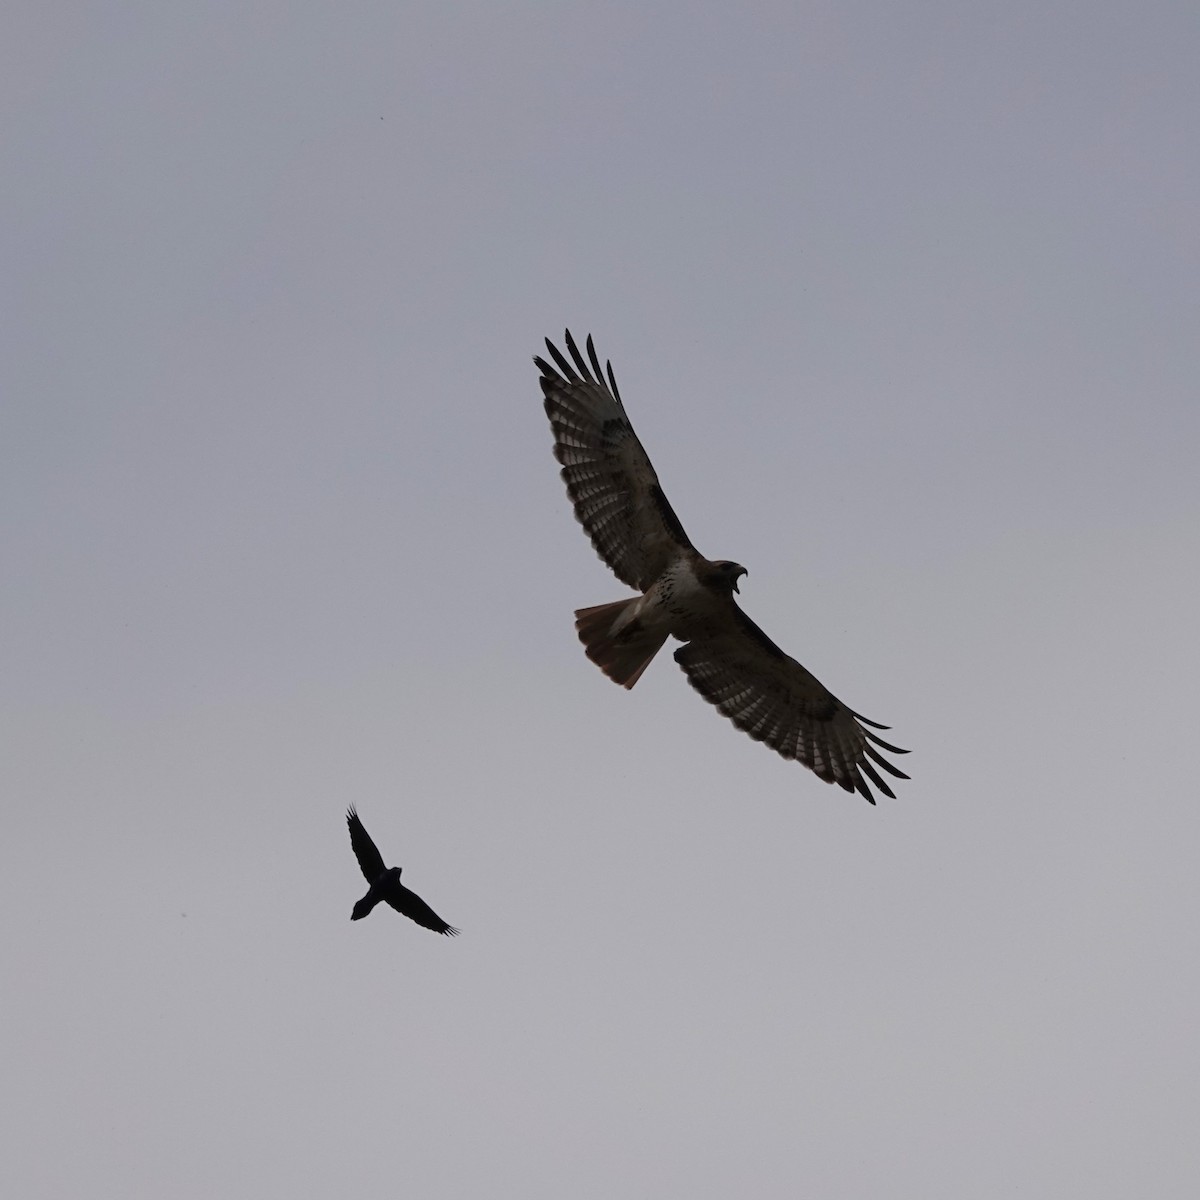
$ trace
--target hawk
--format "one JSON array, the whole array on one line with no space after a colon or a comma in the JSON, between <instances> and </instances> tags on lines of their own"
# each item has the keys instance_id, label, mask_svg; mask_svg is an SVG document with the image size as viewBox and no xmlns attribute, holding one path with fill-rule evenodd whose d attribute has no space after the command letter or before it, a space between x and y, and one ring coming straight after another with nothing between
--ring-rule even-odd
<instances>
[{"instance_id":1,"label":"hawk","mask_svg":"<svg viewBox=\"0 0 1200 1200\"><path fill-rule=\"evenodd\" d=\"M786 654L741 610L733 597L746 568L735 562L706 559L695 549L662 489L653 467L625 412L610 361L603 372L590 335L586 342L586 361L568 330L564 333L569 359L547 338L546 346L553 363L536 356L545 408L555 439L554 452L576 515L601 558L621 581L641 593L628 599L576 610L576 630L589 658L614 682L631 689L669 636L685 643L673 654L694 689L748 735L810 768L819 778L876 803L871 787L894 799L894 793L877 768L896 778L909 779L879 753L907 754L870 731L888 729L848 708L798 662Z\"/></svg>"},{"instance_id":2,"label":"hawk","mask_svg":"<svg viewBox=\"0 0 1200 1200\"><path fill-rule=\"evenodd\" d=\"M379 902L383 901L421 926L443 935L456 936L460 931L450 926L435 913L425 901L400 883L401 867L386 868L381 855L352 805L346 813L352 847L361 869L370 886L366 895L355 904L351 916L352 921L366 917Z\"/></svg>"}]
</instances>

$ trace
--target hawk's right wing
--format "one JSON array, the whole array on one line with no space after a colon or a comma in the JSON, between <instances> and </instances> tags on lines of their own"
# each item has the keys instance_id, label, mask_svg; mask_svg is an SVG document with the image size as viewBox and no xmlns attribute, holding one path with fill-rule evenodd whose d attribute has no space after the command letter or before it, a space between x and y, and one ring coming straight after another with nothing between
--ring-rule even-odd
<instances>
[{"instance_id":1,"label":"hawk's right wing","mask_svg":"<svg viewBox=\"0 0 1200 1200\"><path fill-rule=\"evenodd\" d=\"M781 650L735 604L732 608L733 623L727 628L716 627L679 648L673 655L695 689L748 736L769 746L785 758L800 761L823 780L858 793L874 805L871 784L888 798L895 795L876 767L899 779L910 778L881 755L881 750L898 755L908 752L884 741L870 730L888 728L858 715L839 700L804 667Z\"/></svg>"}]
</instances>

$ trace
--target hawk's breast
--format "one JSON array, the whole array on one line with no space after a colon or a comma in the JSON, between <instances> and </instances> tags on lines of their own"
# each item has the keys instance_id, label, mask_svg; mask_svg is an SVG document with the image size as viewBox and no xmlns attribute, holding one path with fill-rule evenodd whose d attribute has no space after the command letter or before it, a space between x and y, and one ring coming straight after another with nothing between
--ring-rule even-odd
<instances>
[{"instance_id":1,"label":"hawk's breast","mask_svg":"<svg viewBox=\"0 0 1200 1200\"><path fill-rule=\"evenodd\" d=\"M696 573L693 560L687 557L679 557L664 573L647 594L647 608L653 608L655 614L674 637L684 641L691 640L715 622L722 623L728 620L729 598L715 591L701 580Z\"/></svg>"}]
</instances>

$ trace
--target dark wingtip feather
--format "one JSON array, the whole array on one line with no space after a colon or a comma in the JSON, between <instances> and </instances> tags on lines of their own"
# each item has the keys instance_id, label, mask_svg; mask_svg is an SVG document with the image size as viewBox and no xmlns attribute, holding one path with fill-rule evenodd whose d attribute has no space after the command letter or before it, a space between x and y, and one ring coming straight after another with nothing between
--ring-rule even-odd
<instances>
[{"instance_id":1,"label":"dark wingtip feather","mask_svg":"<svg viewBox=\"0 0 1200 1200\"><path fill-rule=\"evenodd\" d=\"M896 798L894 793L890 787L881 777L870 763L864 760L858 763L859 771L884 795L892 799ZM860 778L859 789L863 790L865 785ZM867 797L874 803L873 797Z\"/></svg>"},{"instance_id":2,"label":"dark wingtip feather","mask_svg":"<svg viewBox=\"0 0 1200 1200\"><path fill-rule=\"evenodd\" d=\"M857 721L874 729L889 731L890 727L867 718L861 714L850 710L851 714ZM908 753L908 751L891 746L870 734L867 735L878 743L897 753Z\"/></svg>"},{"instance_id":3,"label":"dark wingtip feather","mask_svg":"<svg viewBox=\"0 0 1200 1200\"><path fill-rule=\"evenodd\" d=\"M545 341L548 352L558 368L562 378L571 382L579 382L579 378L574 369L556 345L548 337ZM552 376L557 373L551 372Z\"/></svg>"},{"instance_id":4,"label":"dark wingtip feather","mask_svg":"<svg viewBox=\"0 0 1200 1200\"><path fill-rule=\"evenodd\" d=\"M564 337L567 348L580 374L581 379L589 382L593 381L592 374L584 357L569 330L566 330ZM594 359L594 350L591 345L591 339L589 335L586 343Z\"/></svg>"},{"instance_id":5,"label":"dark wingtip feather","mask_svg":"<svg viewBox=\"0 0 1200 1200\"><path fill-rule=\"evenodd\" d=\"M564 329L564 346L573 362L569 360L549 338L544 339L547 350L556 365L557 369L537 354L532 358L542 376L543 391L548 391L555 381L577 382L594 382L603 386L606 374L611 394L620 404L620 397L611 363L607 359L603 370L591 334L587 335L585 343L587 357L582 353L569 329Z\"/></svg>"},{"instance_id":6,"label":"dark wingtip feather","mask_svg":"<svg viewBox=\"0 0 1200 1200\"><path fill-rule=\"evenodd\" d=\"M864 731L866 737L874 744L890 752L900 754L906 754L910 752L909 750L895 746L884 741L868 731Z\"/></svg>"},{"instance_id":7,"label":"dark wingtip feather","mask_svg":"<svg viewBox=\"0 0 1200 1200\"><path fill-rule=\"evenodd\" d=\"M597 382L602 382L604 377L594 345L592 335L589 333L586 340L586 347L589 360L593 371L594 377Z\"/></svg>"},{"instance_id":8,"label":"dark wingtip feather","mask_svg":"<svg viewBox=\"0 0 1200 1200\"><path fill-rule=\"evenodd\" d=\"M611 360L606 360L606 368L608 381L612 395L619 405L623 408L623 402L622 402L611 363Z\"/></svg>"},{"instance_id":9,"label":"dark wingtip feather","mask_svg":"<svg viewBox=\"0 0 1200 1200\"><path fill-rule=\"evenodd\" d=\"M855 788L847 788L847 790L857 790L872 806L876 806L876 801L869 788L860 777Z\"/></svg>"},{"instance_id":10,"label":"dark wingtip feather","mask_svg":"<svg viewBox=\"0 0 1200 1200\"><path fill-rule=\"evenodd\" d=\"M878 752L872 745L868 744L863 748L868 757L895 777L903 779L909 779L910 777L885 759Z\"/></svg>"}]
</instances>

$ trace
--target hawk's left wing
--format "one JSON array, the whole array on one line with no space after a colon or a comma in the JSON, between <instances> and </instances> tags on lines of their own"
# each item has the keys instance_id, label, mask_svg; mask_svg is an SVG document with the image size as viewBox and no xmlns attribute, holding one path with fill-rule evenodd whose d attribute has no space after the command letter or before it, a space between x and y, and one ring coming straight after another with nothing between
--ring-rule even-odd
<instances>
[{"instance_id":1,"label":"hawk's left wing","mask_svg":"<svg viewBox=\"0 0 1200 1200\"><path fill-rule=\"evenodd\" d=\"M547 339L546 346L555 366L536 356L545 406L555 437L554 451L577 516L601 556L623 583L645 592L683 551L695 551L664 494L654 469L623 408L610 363L607 367L607 385L590 335L586 343L588 357L586 361L568 330L564 335L571 362Z\"/></svg>"},{"instance_id":2,"label":"hawk's left wing","mask_svg":"<svg viewBox=\"0 0 1200 1200\"><path fill-rule=\"evenodd\" d=\"M885 742L866 728L887 729L851 711L798 662L783 652L740 609L736 609L737 625L685 643L674 655L694 688L739 728L787 758L802 762L823 780L862 794L872 804L876 803L868 783L892 799L894 793L872 764L900 779L910 778L883 758L876 747L899 755L908 752Z\"/></svg>"}]
</instances>

